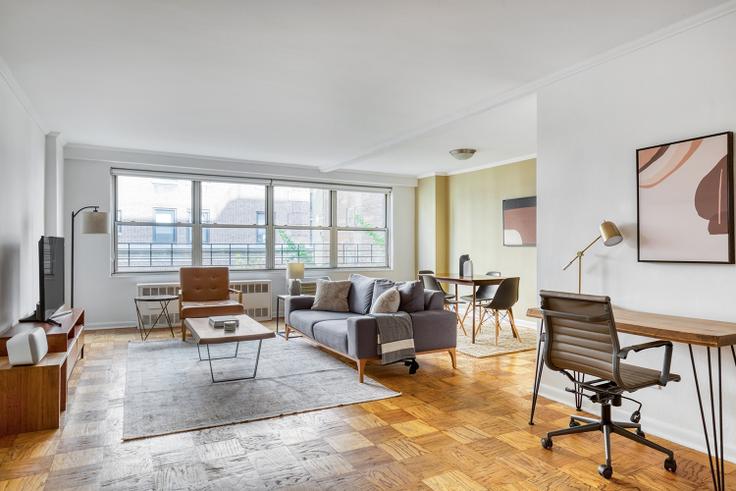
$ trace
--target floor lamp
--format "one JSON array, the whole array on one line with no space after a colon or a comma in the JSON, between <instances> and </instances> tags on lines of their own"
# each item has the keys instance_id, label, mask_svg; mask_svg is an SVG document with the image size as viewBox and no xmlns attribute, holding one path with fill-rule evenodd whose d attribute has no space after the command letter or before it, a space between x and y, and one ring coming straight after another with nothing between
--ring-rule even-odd
<instances>
[{"instance_id":1,"label":"floor lamp","mask_svg":"<svg viewBox=\"0 0 736 491\"><path fill-rule=\"evenodd\" d=\"M108 213L99 211L99 205L89 205L81 208L71 213L71 272L70 285L71 289L70 300L70 306L74 307L74 292L75 252L74 248L75 234L75 221L77 216L82 214L82 228L81 232L84 234L109 234L108 217ZM90 209L93 211L85 211Z\"/></svg>"},{"instance_id":2,"label":"floor lamp","mask_svg":"<svg viewBox=\"0 0 736 491\"><path fill-rule=\"evenodd\" d=\"M577 261L578 265L578 293L581 293L582 279L582 259L586 251L591 247L599 240L603 239L603 244L607 247L615 246L622 242L623 237L615 224L609 221L603 221L599 227L600 234L586 246L581 250L577 252L575 257L562 269L567 270L571 265Z\"/></svg>"}]
</instances>

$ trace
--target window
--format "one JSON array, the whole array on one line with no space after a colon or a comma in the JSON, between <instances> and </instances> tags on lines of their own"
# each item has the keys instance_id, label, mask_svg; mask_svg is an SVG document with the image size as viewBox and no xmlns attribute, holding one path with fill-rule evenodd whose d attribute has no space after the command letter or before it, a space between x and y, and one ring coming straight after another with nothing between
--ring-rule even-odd
<instances>
[{"instance_id":1,"label":"window","mask_svg":"<svg viewBox=\"0 0 736 491\"><path fill-rule=\"evenodd\" d=\"M337 266L342 267L370 267L387 265L387 247L388 241L387 216L387 194L380 192L363 192L338 190L336 200L337 232Z\"/></svg>"},{"instance_id":2,"label":"window","mask_svg":"<svg viewBox=\"0 0 736 491\"><path fill-rule=\"evenodd\" d=\"M388 190L355 189L345 186L333 188L317 185L250 180L125 171L115 169L113 174L116 217L114 244L114 272L172 271L186 265L222 265L238 270L275 269L284 268L289 261L301 261L309 268L363 267L388 267L389 230L387 218Z\"/></svg>"}]
</instances>

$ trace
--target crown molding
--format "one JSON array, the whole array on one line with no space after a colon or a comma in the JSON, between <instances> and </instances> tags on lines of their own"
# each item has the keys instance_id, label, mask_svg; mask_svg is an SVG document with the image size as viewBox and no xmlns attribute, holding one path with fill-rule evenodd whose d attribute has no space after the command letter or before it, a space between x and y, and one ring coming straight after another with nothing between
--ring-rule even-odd
<instances>
[{"instance_id":1,"label":"crown molding","mask_svg":"<svg viewBox=\"0 0 736 491\"><path fill-rule=\"evenodd\" d=\"M374 156L409 140L449 126L461 120L487 111L522 97L535 93L540 89L600 65L632 53L733 13L736 12L736 0L731 0L727 2L632 41L603 52L584 61L565 68L546 76L501 93L464 108L419 128L405 132L365 150L361 153L341 162L320 167L321 172L331 172L358 162L366 158Z\"/></svg>"},{"instance_id":2,"label":"crown molding","mask_svg":"<svg viewBox=\"0 0 736 491\"><path fill-rule=\"evenodd\" d=\"M489 162L484 164L480 164L476 166L460 169L446 172L445 175L453 176L482 170L490 168L536 159L537 155L536 153L514 157L498 161Z\"/></svg>"},{"instance_id":3,"label":"crown molding","mask_svg":"<svg viewBox=\"0 0 736 491\"><path fill-rule=\"evenodd\" d=\"M343 170L326 176L315 166L310 166L288 163L257 161L178 153L101 146L77 143L67 143L64 147L64 160L89 161L102 162L119 165L132 165L139 168L175 169L193 172L226 175L236 175L246 177L260 177L294 179L302 179L316 182L361 184L368 185L414 187L418 184L414 175L382 173L358 170Z\"/></svg>"},{"instance_id":4,"label":"crown molding","mask_svg":"<svg viewBox=\"0 0 736 491\"><path fill-rule=\"evenodd\" d=\"M5 80L10 90L20 104L42 133L45 135L49 132L43 121L35 110L29 99L15 78L10 68L1 56L0 58L0 77Z\"/></svg>"},{"instance_id":5,"label":"crown molding","mask_svg":"<svg viewBox=\"0 0 736 491\"><path fill-rule=\"evenodd\" d=\"M441 172L437 171L439 172L432 172L421 174L417 176L417 179L422 179L430 177L439 177L446 176L449 174L445 172Z\"/></svg>"}]
</instances>

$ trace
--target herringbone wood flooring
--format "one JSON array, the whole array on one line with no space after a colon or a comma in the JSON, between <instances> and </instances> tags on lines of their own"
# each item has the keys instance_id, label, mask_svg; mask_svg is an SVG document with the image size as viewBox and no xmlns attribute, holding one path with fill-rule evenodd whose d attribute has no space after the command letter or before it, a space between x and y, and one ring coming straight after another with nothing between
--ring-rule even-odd
<instances>
[{"instance_id":1,"label":"herringbone wood flooring","mask_svg":"<svg viewBox=\"0 0 736 491\"><path fill-rule=\"evenodd\" d=\"M451 370L448 355L421 356L419 373L411 377L404 366L369 366L368 375L404 394L398 398L268 420L121 443L125 370L126 342L138 338L132 329L88 333L85 358L71 380L71 400L62 429L0 438L0 489L255 489L279 488L300 489L488 489L511 490L544 489L634 489L683 490L708 488L710 475L704 455L664 441L675 450L679 467L676 476L662 469L663 456L614 436L614 479L606 483L595 471L603 456L601 434L557 437L553 451L540 449L539 436L547 430L567 426L570 408L541 399L535 427L527 426L534 352L530 352L476 360L458 353L458 370ZM736 485L736 466L728 466L730 485ZM151 337L167 338L167 331L159 331Z\"/></svg>"}]
</instances>

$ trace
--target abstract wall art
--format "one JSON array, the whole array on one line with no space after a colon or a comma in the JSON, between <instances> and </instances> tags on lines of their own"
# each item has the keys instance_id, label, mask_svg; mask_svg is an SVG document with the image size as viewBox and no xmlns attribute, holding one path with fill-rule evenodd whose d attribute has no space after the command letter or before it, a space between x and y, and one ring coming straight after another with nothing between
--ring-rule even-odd
<instances>
[{"instance_id":1,"label":"abstract wall art","mask_svg":"<svg viewBox=\"0 0 736 491\"><path fill-rule=\"evenodd\" d=\"M503 246L536 246L536 196L531 197L527 197L503 200L502 204L503 214Z\"/></svg>"},{"instance_id":2,"label":"abstract wall art","mask_svg":"<svg viewBox=\"0 0 736 491\"><path fill-rule=\"evenodd\" d=\"M733 168L733 132L725 132L717 134L644 148L636 150L638 207L638 261L646 262L734 263Z\"/></svg>"}]
</instances>

